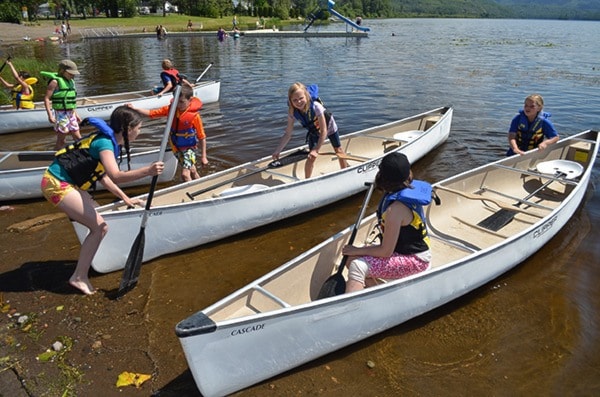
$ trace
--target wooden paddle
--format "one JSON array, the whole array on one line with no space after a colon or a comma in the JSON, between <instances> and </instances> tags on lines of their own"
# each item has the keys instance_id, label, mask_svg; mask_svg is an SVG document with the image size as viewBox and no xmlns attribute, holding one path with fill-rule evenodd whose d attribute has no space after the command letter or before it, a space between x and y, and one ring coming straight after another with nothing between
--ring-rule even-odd
<instances>
[{"instance_id":1,"label":"wooden paddle","mask_svg":"<svg viewBox=\"0 0 600 397\"><path fill-rule=\"evenodd\" d=\"M198 83L200 80L208 70L212 67L213 63L212 62L208 64L208 65L205 69L198 77L195 81L195 83Z\"/></svg>"},{"instance_id":2,"label":"wooden paddle","mask_svg":"<svg viewBox=\"0 0 600 397\"><path fill-rule=\"evenodd\" d=\"M478 223L476 225L493 231L497 231L501 229L513 220L517 212L510 209L503 208L487 217ZM518 202L513 204L517 209L525 201L526 201L535 196L539 192L545 188L557 179L561 179L567 175L566 173L558 171L554 176L537 189Z\"/></svg>"},{"instance_id":3,"label":"wooden paddle","mask_svg":"<svg viewBox=\"0 0 600 397\"><path fill-rule=\"evenodd\" d=\"M308 151L301 149L277 160L270 162L267 166L247 173L239 176L235 178L223 181L192 193L188 192L186 194L192 201L197 196L220 187L228 184L237 182L237 181L248 177L252 175L260 173L266 170L279 167L293 163L301 160L306 158L308 154Z\"/></svg>"},{"instance_id":4,"label":"wooden paddle","mask_svg":"<svg viewBox=\"0 0 600 397\"><path fill-rule=\"evenodd\" d=\"M317 300L342 294L345 292L346 282L342 274L348 257L344 255L336 273L328 278L323 285L317 296ZM354 225L352 232L347 244L351 245L355 240L357 232L364 215L367 206L369 202L375 186L375 183L366 183L369 187L355 224Z\"/></svg>"},{"instance_id":5,"label":"wooden paddle","mask_svg":"<svg viewBox=\"0 0 600 397\"><path fill-rule=\"evenodd\" d=\"M145 229L154 193L158 179L158 175L154 175L152 179L139 232L132 246L126 262L122 278L117 294L117 299L130 290L134 288L138 281L141 265L143 260L143 256L145 243ZM163 162L169 137L170 128L175 116L181 90L181 84L177 84L173 96L173 100L169 111L168 118L161 143L158 161Z\"/></svg>"}]
</instances>

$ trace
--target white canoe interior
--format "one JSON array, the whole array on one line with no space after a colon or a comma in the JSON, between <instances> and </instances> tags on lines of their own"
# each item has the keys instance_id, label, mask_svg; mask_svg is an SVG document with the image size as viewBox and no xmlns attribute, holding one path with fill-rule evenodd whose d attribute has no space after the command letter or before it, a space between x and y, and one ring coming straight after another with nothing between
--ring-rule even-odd
<instances>
[{"instance_id":1,"label":"white canoe interior","mask_svg":"<svg viewBox=\"0 0 600 397\"><path fill-rule=\"evenodd\" d=\"M193 181L193 184L185 184L156 192L152 202L154 207L223 197L255 191L299 181L304 179L304 169L307 153L296 156L296 161L277 167L268 167L272 159L268 158L246 164L212 176ZM386 153L421 138L426 139L426 130L432 127L441 119L445 109L441 107L438 111L368 129L361 132L346 135L341 137L341 143L346 155L342 157L352 166L369 161ZM313 177L330 174L340 170L339 159L328 142L323 145L322 153L318 156L314 166ZM117 203L111 210L122 210L127 209ZM192 194L192 198L187 194Z\"/></svg>"},{"instance_id":2,"label":"white canoe interior","mask_svg":"<svg viewBox=\"0 0 600 397\"><path fill-rule=\"evenodd\" d=\"M52 151L45 151L43 152L0 152L0 171L7 171L36 168L47 167L53 160L56 153Z\"/></svg>"},{"instance_id":3,"label":"white canoe interior","mask_svg":"<svg viewBox=\"0 0 600 397\"><path fill-rule=\"evenodd\" d=\"M587 170L595 160L597 132L591 131L575 139L561 141L545 153L535 151L530 155L513 157L457 176L447 180L442 185L434 184L434 189L441 201L441 205L430 204L426 211L433 258L432 268L451 265L470 255L507 242L510 238L523 232L542 220L547 221L548 215L563 203L579 182L580 177L562 178L546 173L539 172L537 164L557 160L567 160L570 164L577 163ZM347 243L350 229L346 229L319 245L318 249L310 251L243 288L202 312L217 323L310 303L315 300L325 280L336 270L341 258L341 248ZM514 219L499 230L495 231L477 225L484 219L503 209L511 209L514 213ZM354 244L369 244L376 236L376 218L372 215L363 221ZM374 137L358 137L346 146L350 153L357 152L353 144L380 147L387 138L383 136L377 145ZM533 193L531 198L522 200ZM515 203L521 203L518 209Z\"/></svg>"}]
</instances>

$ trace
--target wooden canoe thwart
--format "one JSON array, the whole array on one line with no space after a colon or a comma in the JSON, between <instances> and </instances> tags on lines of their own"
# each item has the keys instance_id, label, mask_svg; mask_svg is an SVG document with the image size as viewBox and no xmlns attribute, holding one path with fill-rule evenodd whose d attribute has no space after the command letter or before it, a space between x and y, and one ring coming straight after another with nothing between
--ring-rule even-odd
<instances>
[{"instance_id":1,"label":"wooden canoe thwart","mask_svg":"<svg viewBox=\"0 0 600 397\"><path fill-rule=\"evenodd\" d=\"M425 210L431 243L432 263L429 269L403 279L385 280L361 291L317 299L320 290L328 278L335 274L342 260L342 249L355 227L349 227L221 300L181 321L175 328L194 379L203 397L223 396L262 381L402 323L453 300L491 281L519 264L539 250L567 224L582 202L589 184L600 141L598 132L589 130L564 139L543 151L535 150L485 165L433 184L440 205L431 203ZM504 209L514 209L512 220L496 230L477 225L481 220ZM376 214L371 214L360 224L354 245L367 244L377 223Z\"/></svg>"}]
</instances>

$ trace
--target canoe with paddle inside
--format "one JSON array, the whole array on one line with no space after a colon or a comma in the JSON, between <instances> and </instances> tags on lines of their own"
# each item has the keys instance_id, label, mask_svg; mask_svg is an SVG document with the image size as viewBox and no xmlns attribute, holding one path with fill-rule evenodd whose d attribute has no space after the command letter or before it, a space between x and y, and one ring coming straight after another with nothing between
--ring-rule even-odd
<instances>
[{"instance_id":1,"label":"canoe with paddle inside","mask_svg":"<svg viewBox=\"0 0 600 397\"><path fill-rule=\"evenodd\" d=\"M597 131L586 131L560 141L545 151L533 150L521 156L509 157L449 178L432 186L441 204L432 203L425 208L432 253L431 268L403 279L376 281L376 285L357 292L317 298L324 284L335 271L342 258L341 251L355 227L349 227L207 308L197 312L176 325L176 333L181 343L189 368L202 395L208 397L226 395L267 379L402 323L451 301L489 282L514 267L539 250L567 224L584 199L600 143ZM353 245L367 245L376 234L377 219L374 213L361 222ZM479 226L479 222L505 210L513 213L512 219L499 228Z\"/></svg>"},{"instance_id":2,"label":"canoe with paddle inside","mask_svg":"<svg viewBox=\"0 0 600 397\"><path fill-rule=\"evenodd\" d=\"M83 119L90 117L94 117L108 120L116 107L130 103L139 108L149 109L161 107L169 104L172 99L172 93L168 93L159 97L149 90L90 96L77 98L77 114ZM5 134L23 131L29 131L38 129L51 128L43 102L35 102L35 109L17 110L9 106L0 106L0 134ZM220 81L207 81L194 84L194 96L199 97L204 104L218 102L220 93Z\"/></svg>"},{"instance_id":3,"label":"canoe with paddle inside","mask_svg":"<svg viewBox=\"0 0 600 397\"><path fill-rule=\"evenodd\" d=\"M442 107L424 113L341 136L341 141L348 167L343 169L329 142L324 143L321 154L317 157L311 179L304 179L304 167L307 157L306 147L302 146L282 153L280 162L274 162L270 155L195 180L155 191L145 231L144 262L163 255L195 247L315 209L354 195L365 189L364 183L373 179L383 156L387 153L398 150L404 153L413 163L443 143L449 137L453 108ZM109 227L92 262L94 270L104 273L123 269L138 231L144 208L128 209L121 201L96 208ZM88 230L80 224L72 223L80 242L87 236Z\"/></svg>"},{"instance_id":4,"label":"canoe with paddle inside","mask_svg":"<svg viewBox=\"0 0 600 397\"><path fill-rule=\"evenodd\" d=\"M46 169L55 158L55 151L14 151L12 152L0 152L0 201L28 199L34 199L43 197L40 185L42 177ZM158 160L159 149L155 147L137 147L131 149L131 169L135 169L145 167ZM159 175L158 182L165 183L173 179L177 170L177 160L171 151L165 157L165 167L163 173ZM149 185L152 178L146 177L135 181L119 184L123 188L132 186ZM125 155L119 164L120 170L127 170L127 159ZM102 183L97 183L97 190L104 190Z\"/></svg>"}]
</instances>

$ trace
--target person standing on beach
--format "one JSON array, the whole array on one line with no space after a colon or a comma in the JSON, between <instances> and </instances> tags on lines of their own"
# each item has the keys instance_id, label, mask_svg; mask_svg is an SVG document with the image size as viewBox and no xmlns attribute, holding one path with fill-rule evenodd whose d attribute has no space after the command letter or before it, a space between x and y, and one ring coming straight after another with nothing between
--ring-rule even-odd
<instances>
[{"instance_id":1,"label":"person standing on beach","mask_svg":"<svg viewBox=\"0 0 600 397\"><path fill-rule=\"evenodd\" d=\"M67 134L70 134L75 141L81 138L79 126L80 118L76 111L76 91L74 77L80 74L76 65L72 60L64 59L59 64L57 73L41 71L40 74L48 79L47 90L44 99L44 103L49 122L53 125L57 136L55 149L58 150L65 146Z\"/></svg>"},{"instance_id":2,"label":"person standing on beach","mask_svg":"<svg viewBox=\"0 0 600 397\"><path fill-rule=\"evenodd\" d=\"M93 259L101 242L109 229L102 216L94 210L97 205L87 190L93 188L98 181L110 192L123 201L127 206L144 205L143 200L130 198L119 188L118 184L161 174L164 169L164 162L155 162L145 167L126 171L121 171L116 159L121 157L121 146L129 160L130 156L130 145L140 134L142 119L137 112L124 105L116 108L112 113L109 125L101 119L89 118L90 124L96 127L97 131L79 141L77 145L71 145L57 152L53 163L47 168L41 181L41 189L45 198L57 208L66 214L71 220L79 223L89 229L89 233L82 243L80 253L75 270L69 281L70 285L89 296L96 291L90 282L88 273Z\"/></svg>"}]
</instances>

